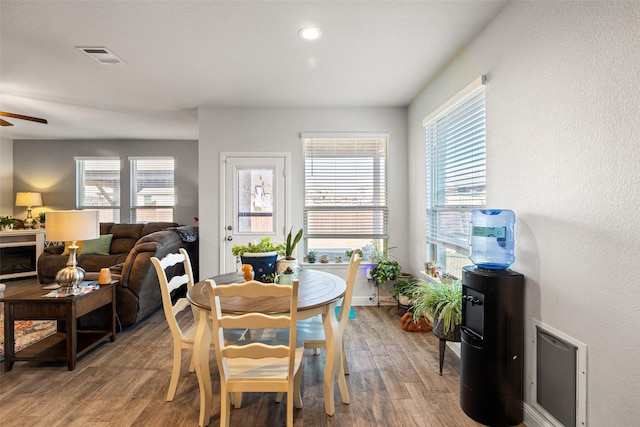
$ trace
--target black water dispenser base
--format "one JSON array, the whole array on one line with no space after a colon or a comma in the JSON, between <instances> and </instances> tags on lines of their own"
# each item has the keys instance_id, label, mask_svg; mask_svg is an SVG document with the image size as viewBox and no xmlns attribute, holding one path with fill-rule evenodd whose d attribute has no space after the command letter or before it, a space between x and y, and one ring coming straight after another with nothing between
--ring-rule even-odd
<instances>
[{"instance_id":1,"label":"black water dispenser base","mask_svg":"<svg viewBox=\"0 0 640 427\"><path fill-rule=\"evenodd\" d=\"M461 327L461 355L460 400L461 407L468 416L478 422L493 427L507 427L520 424L523 419L524 331L524 276L509 269L499 270L489 270L471 266L463 268L463 315Z\"/></svg>"}]
</instances>

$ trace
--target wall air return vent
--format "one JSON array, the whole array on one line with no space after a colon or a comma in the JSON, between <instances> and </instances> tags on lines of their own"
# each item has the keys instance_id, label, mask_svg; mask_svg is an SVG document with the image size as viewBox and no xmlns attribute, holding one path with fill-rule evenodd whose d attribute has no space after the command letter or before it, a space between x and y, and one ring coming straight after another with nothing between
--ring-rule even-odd
<instances>
[{"instance_id":1,"label":"wall air return vent","mask_svg":"<svg viewBox=\"0 0 640 427\"><path fill-rule=\"evenodd\" d=\"M106 65L123 64L125 63L114 54L104 47L79 47L75 47L83 52L98 63Z\"/></svg>"}]
</instances>

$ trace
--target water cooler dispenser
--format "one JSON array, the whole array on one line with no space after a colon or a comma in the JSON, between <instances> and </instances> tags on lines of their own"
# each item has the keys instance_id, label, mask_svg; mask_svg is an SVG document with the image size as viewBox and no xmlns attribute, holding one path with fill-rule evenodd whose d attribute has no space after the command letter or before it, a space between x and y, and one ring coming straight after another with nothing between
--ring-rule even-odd
<instances>
[{"instance_id":1,"label":"water cooler dispenser","mask_svg":"<svg viewBox=\"0 0 640 427\"><path fill-rule=\"evenodd\" d=\"M514 262L513 251L513 226L516 218L511 211L497 210L472 210L471 258L476 265L463 268L463 290L462 303L460 399L461 408L471 418L483 424L494 427L511 426L521 423L523 418L524 336L524 276L507 268Z\"/></svg>"}]
</instances>

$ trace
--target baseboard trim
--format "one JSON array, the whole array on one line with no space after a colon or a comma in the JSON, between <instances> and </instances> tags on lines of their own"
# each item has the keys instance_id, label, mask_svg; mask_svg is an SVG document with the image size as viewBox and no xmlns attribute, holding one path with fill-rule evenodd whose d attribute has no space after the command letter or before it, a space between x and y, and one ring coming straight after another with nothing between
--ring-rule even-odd
<instances>
[{"instance_id":1,"label":"baseboard trim","mask_svg":"<svg viewBox=\"0 0 640 427\"><path fill-rule=\"evenodd\" d=\"M528 403L523 403L524 413L524 424L528 427L556 427L556 425L552 423L547 419L538 411L533 407L527 404Z\"/></svg>"}]
</instances>

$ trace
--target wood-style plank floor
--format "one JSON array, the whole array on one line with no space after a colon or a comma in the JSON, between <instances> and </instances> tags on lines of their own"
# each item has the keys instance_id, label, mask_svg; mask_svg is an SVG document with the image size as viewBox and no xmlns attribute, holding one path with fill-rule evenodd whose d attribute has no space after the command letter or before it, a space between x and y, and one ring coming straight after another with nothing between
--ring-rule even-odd
<instances>
[{"instance_id":1,"label":"wood-style plank floor","mask_svg":"<svg viewBox=\"0 0 640 427\"><path fill-rule=\"evenodd\" d=\"M189 355L183 352L183 371L174 402L165 401L171 371L172 355L171 337L163 313L159 310L134 328L126 329L118 334L116 342L107 342L78 360L75 371L68 371L65 363L15 362L12 371L0 373L0 424L5 427L25 426L198 426L199 392L195 373L187 373ZM451 350L447 350L443 376L438 375L438 339L431 333L407 333L400 329L400 317L394 307L354 307L356 318L349 321L345 342L351 373L347 376L351 405L343 404L336 384L336 414L332 417L325 415L322 388L324 352L314 356L310 350L305 350L302 393L304 408L294 411L295 426L377 426L422 427L481 426L464 414L459 405L459 361ZM242 409L232 409L231 426L283 426L286 418L286 399L280 404L275 402L275 393L249 393L244 395ZM219 426L217 366L212 351L211 366L214 393L213 412L209 426ZM7 295L39 285L34 279L7 281ZM190 314L180 320L185 323L191 321Z\"/></svg>"}]
</instances>

